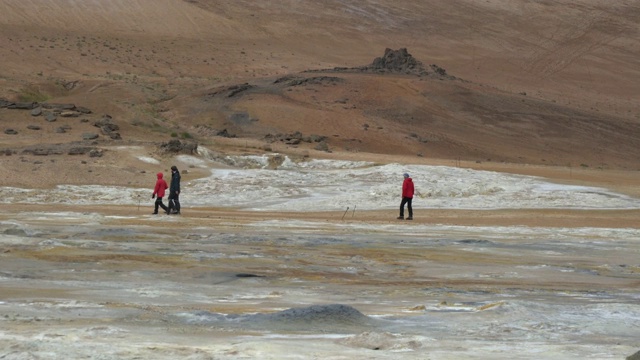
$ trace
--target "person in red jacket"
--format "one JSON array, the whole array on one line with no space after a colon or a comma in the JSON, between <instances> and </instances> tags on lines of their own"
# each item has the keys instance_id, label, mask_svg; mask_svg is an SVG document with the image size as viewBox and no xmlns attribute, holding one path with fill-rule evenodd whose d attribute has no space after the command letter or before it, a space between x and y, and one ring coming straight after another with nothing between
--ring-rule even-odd
<instances>
[{"instance_id":1,"label":"person in red jacket","mask_svg":"<svg viewBox=\"0 0 640 360\"><path fill-rule=\"evenodd\" d=\"M400 216L397 218L401 220L404 219L404 209L405 203L407 206L409 216L405 220L413 220L412 200L414 193L414 185L412 179L407 172L403 174L404 179L402 187L402 200L400 206Z\"/></svg>"},{"instance_id":2,"label":"person in red jacket","mask_svg":"<svg viewBox=\"0 0 640 360\"><path fill-rule=\"evenodd\" d=\"M165 212L169 213L167 206L163 204L162 199L165 195L165 191L168 187L167 183L163 178L163 172L159 172L157 175L157 179L151 199L156 198L155 204L155 208L153 214L158 214L158 208L161 207Z\"/></svg>"}]
</instances>

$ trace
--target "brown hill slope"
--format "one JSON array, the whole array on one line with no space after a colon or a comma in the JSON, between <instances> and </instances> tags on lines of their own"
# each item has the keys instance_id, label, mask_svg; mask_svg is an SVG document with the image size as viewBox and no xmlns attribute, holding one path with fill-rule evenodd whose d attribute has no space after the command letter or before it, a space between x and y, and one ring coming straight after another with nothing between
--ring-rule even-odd
<instances>
[{"instance_id":1,"label":"brown hill slope","mask_svg":"<svg viewBox=\"0 0 640 360\"><path fill-rule=\"evenodd\" d=\"M4 70L0 77L0 96L10 101L70 103L93 110L87 122L66 118L50 124L25 112L0 108L0 146L16 150L35 144L81 142L81 137L102 114L109 114L118 126L123 140L103 139L102 147L128 142L151 145L170 139L170 135L193 136L199 142L214 147L257 139L258 149L266 147L281 134L325 137L329 150L351 154L367 152L403 155L405 161L434 158L630 169L640 169L638 134L640 81L638 24L640 4L591 0L576 5L574 1L532 2L454 0L449 2L400 0L389 4L367 1L299 1L293 2L136 0L81 4L66 0L34 1L0 0L1 61ZM431 72L434 63L456 78L335 70L369 65L387 49L405 48ZM224 129L242 139L223 139L215 135ZM287 147L313 149L317 143L303 143ZM19 130L17 135L4 134L7 127ZM56 133L57 128L66 123L68 132ZM41 126L40 130L25 129L31 123ZM235 85L242 90L229 97Z\"/></svg>"}]
</instances>

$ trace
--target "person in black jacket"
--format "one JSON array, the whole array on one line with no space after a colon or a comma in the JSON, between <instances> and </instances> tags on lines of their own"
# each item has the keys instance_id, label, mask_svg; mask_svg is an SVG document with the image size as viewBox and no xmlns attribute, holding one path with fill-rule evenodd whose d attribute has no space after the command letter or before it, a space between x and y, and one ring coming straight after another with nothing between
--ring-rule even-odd
<instances>
[{"instance_id":1,"label":"person in black jacket","mask_svg":"<svg viewBox=\"0 0 640 360\"><path fill-rule=\"evenodd\" d=\"M169 194L168 201L169 199L168 208L168 213L173 214L180 214L180 210L181 208L179 200L181 175L176 166L175 165L171 167L172 176L171 174L171 181L169 189Z\"/></svg>"}]
</instances>

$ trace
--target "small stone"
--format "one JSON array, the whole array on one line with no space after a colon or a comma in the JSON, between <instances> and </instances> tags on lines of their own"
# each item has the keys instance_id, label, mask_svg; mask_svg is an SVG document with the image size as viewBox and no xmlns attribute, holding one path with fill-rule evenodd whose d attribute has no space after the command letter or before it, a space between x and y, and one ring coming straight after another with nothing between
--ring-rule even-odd
<instances>
[{"instance_id":1,"label":"small stone","mask_svg":"<svg viewBox=\"0 0 640 360\"><path fill-rule=\"evenodd\" d=\"M82 136L83 140L93 140L98 138L99 136L98 134L94 133L84 133Z\"/></svg>"}]
</instances>

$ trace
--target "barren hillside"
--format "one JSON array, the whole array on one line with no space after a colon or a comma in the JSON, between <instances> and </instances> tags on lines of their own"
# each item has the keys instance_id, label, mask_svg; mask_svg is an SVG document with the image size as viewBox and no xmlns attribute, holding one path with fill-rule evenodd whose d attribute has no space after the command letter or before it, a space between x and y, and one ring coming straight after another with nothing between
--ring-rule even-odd
<instances>
[{"instance_id":1,"label":"barren hillside","mask_svg":"<svg viewBox=\"0 0 640 360\"><path fill-rule=\"evenodd\" d=\"M30 146L45 144L89 144L104 148L121 144L142 144L153 152L159 143L176 137L220 149L222 145L255 143L257 151L279 145L278 151L307 149L320 156L328 151L353 155L367 153L402 155L405 162L426 159L460 159L475 162L503 162L638 170L640 163L636 154L640 146L640 38L638 28L640 5L631 1L484 1L340 1L182 1L172 0L84 1L59 0L37 1L0 0L0 55L3 71L0 75L0 96L5 103L70 104L91 110L90 114L48 122L29 111L0 107L0 145L4 153L22 154ZM392 71L352 71L370 66L389 49L403 49L427 71L422 74L396 69ZM95 123L108 113L122 138L116 139L102 133L91 143L81 135L96 130ZM3 162L12 163L19 158L5 156Z\"/></svg>"}]
</instances>

